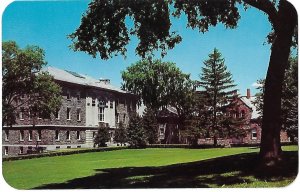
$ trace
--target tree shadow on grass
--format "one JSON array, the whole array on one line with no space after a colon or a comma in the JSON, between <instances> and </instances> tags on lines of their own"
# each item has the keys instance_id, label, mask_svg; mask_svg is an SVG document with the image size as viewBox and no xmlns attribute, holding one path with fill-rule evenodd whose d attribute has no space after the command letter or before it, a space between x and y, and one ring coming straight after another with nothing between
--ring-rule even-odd
<instances>
[{"instance_id":1,"label":"tree shadow on grass","mask_svg":"<svg viewBox=\"0 0 300 192\"><path fill-rule=\"evenodd\" d=\"M259 178L259 175L256 174L255 168L257 164L257 153L249 153L245 154L235 155L206 160L195 162L157 167L131 167L102 169L97 169L95 175L71 180L64 183L58 183L43 185L34 189L88 189L111 188L193 188L220 187L226 185L240 184L245 182L249 183L254 182L246 178L252 176ZM272 178L267 178L273 181L280 180L287 178L296 177L298 170L298 152L284 152L285 161L282 165L281 172ZM265 177L263 181L267 181Z\"/></svg>"}]
</instances>

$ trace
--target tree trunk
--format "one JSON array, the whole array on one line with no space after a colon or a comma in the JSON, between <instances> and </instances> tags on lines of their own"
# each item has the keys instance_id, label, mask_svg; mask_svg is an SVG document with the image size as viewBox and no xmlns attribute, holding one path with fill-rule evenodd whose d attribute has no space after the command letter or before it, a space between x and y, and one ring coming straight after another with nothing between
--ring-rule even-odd
<instances>
[{"instance_id":1,"label":"tree trunk","mask_svg":"<svg viewBox=\"0 0 300 192\"><path fill-rule=\"evenodd\" d=\"M214 147L217 147L217 137L218 136L214 135L213 140L214 144L213 142Z\"/></svg>"},{"instance_id":2,"label":"tree trunk","mask_svg":"<svg viewBox=\"0 0 300 192\"><path fill-rule=\"evenodd\" d=\"M278 14L278 26L275 30L276 37L271 49L271 54L266 78L265 87L264 99L263 114L262 131L260 153L261 165L268 166L276 165L281 159L280 131L282 126L281 117L281 108L282 88L284 77L285 70L287 66L294 30L297 24L297 14L295 9L288 1L282 0L280 2Z\"/></svg>"}]
</instances>

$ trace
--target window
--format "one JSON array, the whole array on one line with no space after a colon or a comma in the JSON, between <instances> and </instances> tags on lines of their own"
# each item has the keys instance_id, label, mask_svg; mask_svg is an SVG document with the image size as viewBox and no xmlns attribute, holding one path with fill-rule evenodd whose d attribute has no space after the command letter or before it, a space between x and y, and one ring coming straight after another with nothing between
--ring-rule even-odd
<instances>
[{"instance_id":1,"label":"window","mask_svg":"<svg viewBox=\"0 0 300 192\"><path fill-rule=\"evenodd\" d=\"M59 139L59 130L56 130L55 133L55 140L58 141L59 141L60 137Z\"/></svg>"},{"instance_id":2,"label":"window","mask_svg":"<svg viewBox=\"0 0 300 192\"><path fill-rule=\"evenodd\" d=\"M241 112L241 117L245 117L245 111L243 109Z\"/></svg>"},{"instance_id":3,"label":"window","mask_svg":"<svg viewBox=\"0 0 300 192\"><path fill-rule=\"evenodd\" d=\"M104 122L104 107L99 107L98 110L98 121L100 122Z\"/></svg>"},{"instance_id":4,"label":"window","mask_svg":"<svg viewBox=\"0 0 300 192\"><path fill-rule=\"evenodd\" d=\"M159 124L159 132L160 136L164 136L165 130L164 124Z\"/></svg>"},{"instance_id":5,"label":"window","mask_svg":"<svg viewBox=\"0 0 300 192\"><path fill-rule=\"evenodd\" d=\"M251 132L251 138L255 140L256 138L257 140L257 133L256 129L253 129Z\"/></svg>"},{"instance_id":6,"label":"window","mask_svg":"<svg viewBox=\"0 0 300 192\"><path fill-rule=\"evenodd\" d=\"M4 147L4 155L8 155L8 147L6 147L8 146Z\"/></svg>"},{"instance_id":7,"label":"window","mask_svg":"<svg viewBox=\"0 0 300 192\"><path fill-rule=\"evenodd\" d=\"M71 120L71 108L68 107L67 110L67 120Z\"/></svg>"},{"instance_id":8,"label":"window","mask_svg":"<svg viewBox=\"0 0 300 192\"><path fill-rule=\"evenodd\" d=\"M112 110L113 106L113 101L110 101L110 107Z\"/></svg>"},{"instance_id":9,"label":"window","mask_svg":"<svg viewBox=\"0 0 300 192\"><path fill-rule=\"evenodd\" d=\"M24 120L24 115L23 117L24 113L24 108L20 108L19 118L20 120Z\"/></svg>"},{"instance_id":10,"label":"window","mask_svg":"<svg viewBox=\"0 0 300 192\"><path fill-rule=\"evenodd\" d=\"M126 114L124 114L123 117L123 122L127 121L126 120Z\"/></svg>"},{"instance_id":11,"label":"window","mask_svg":"<svg viewBox=\"0 0 300 192\"><path fill-rule=\"evenodd\" d=\"M60 112L59 114L60 110L61 109L57 109L55 112L55 119L60 119Z\"/></svg>"},{"instance_id":12,"label":"window","mask_svg":"<svg viewBox=\"0 0 300 192\"><path fill-rule=\"evenodd\" d=\"M29 130L28 140L31 141L32 141L32 130Z\"/></svg>"},{"instance_id":13,"label":"window","mask_svg":"<svg viewBox=\"0 0 300 192\"><path fill-rule=\"evenodd\" d=\"M41 141L42 137L41 130L38 130L37 141Z\"/></svg>"},{"instance_id":14,"label":"window","mask_svg":"<svg viewBox=\"0 0 300 192\"><path fill-rule=\"evenodd\" d=\"M9 141L9 130L5 130L5 141Z\"/></svg>"},{"instance_id":15,"label":"window","mask_svg":"<svg viewBox=\"0 0 300 192\"><path fill-rule=\"evenodd\" d=\"M67 100L71 100L71 96L70 91L67 91Z\"/></svg>"},{"instance_id":16,"label":"window","mask_svg":"<svg viewBox=\"0 0 300 192\"><path fill-rule=\"evenodd\" d=\"M29 108L28 113L28 118L30 121L31 117L31 110Z\"/></svg>"},{"instance_id":17,"label":"window","mask_svg":"<svg viewBox=\"0 0 300 192\"><path fill-rule=\"evenodd\" d=\"M92 98L92 106L93 106L97 105L94 103L96 103L95 98Z\"/></svg>"},{"instance_id":18,"label":"window","mask_svg":"<svg viewBox=\"0 0 300 192\"><path fill-rule=\"evenodd\" d=\"M100 122L104 122L104 116L105 102L103 101L99 101L98 110L98 121Z\"/></svg>"},{"instance_id":19,"label":"window","mask_svg":"<svg viewBox=\"0 0 300 192\"><path fill-rule=\"evenodd\" d=\"M77 94L77 102L80 102L81 100L81 95L79 91Z\"/></svg>"},{"instance_id":20,"label":"window","mask_svg":"<svg viewBox=\"0 0 300 192\"><path fill-rule=\"evenodd\" d=\"M81 109L79 107L77 110L77 121L81 121Z\"/></svg>"},{"instance_id":21,"label":"window","mask_svg":"<svg viewBox=\"0 0 300 192\"><path fill-rule=\"evenodd\" d=\"M20 141L24 141L24 131L22 130L20 130Z\"/></svg>"},{"instance_id":22,"label":"window","mask_svg":"<svg viewBox=\"0 0 300 192\"><path fill-rule=\"evenodd\" d=\"M70 131L68 131L67 130L66 135L67 140L68 140L72 139L70 137Z\"/></svg>"},{"instance_id":23,"label":"window","mask_svg":"<svg viewBox=\"0 0 300 192\"><path fill-rule=\"evenodd\" d=\"M78 140L82 139L80 137L80 131L77 131L76 134L77 140ZM94 133L94 132L93 131L93 133Z\"/></svg>"},{"instance_id":24,"label":"window","mask_svg":"<svg viewBox=\"0 0 300 192\"><path fill-rule=\"evenodd\" d=\"M97 137L96 136L96 132L93 132L93 138Z\"/></svg>"},{"instance_id":25,"label":"window","mask_svg":"<svg viewBox=\"0 0 300 192\"><path fill-rule=\"evenodd\" d=\"M19 149L19 154L23 154L23 148L22 145Z\"/></svg>"},{"instance_id":26,"label":"window","mask_svg":"<svg viewBox=\"0 0 300 192\"><path fill-rule=\"evenodd\" d=\"M42 115L39 111L38 115L38 119L42 119Z\"/></svg>"},{"instance_id":27,"label":"window","mask_svg":"<svg viewBox=\"0 0 300 192\"><path fill-rule=\"evenodd\" d=\"M119 123L119 113L116 113L116 122Z\"/></svg>"}]
</instances>

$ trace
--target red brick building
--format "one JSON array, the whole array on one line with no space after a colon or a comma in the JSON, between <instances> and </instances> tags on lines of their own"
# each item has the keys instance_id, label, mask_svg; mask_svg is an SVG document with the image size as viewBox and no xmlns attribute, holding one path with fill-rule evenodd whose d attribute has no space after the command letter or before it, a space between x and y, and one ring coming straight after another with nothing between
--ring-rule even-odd
<instances>
[{"instance_id":1,"label":"red brick building","mask_svg":"<svg viewBox=\"0 0 300 192\"><path fill-rule=\"evenodd\" d=\"M256 97L255 96L251 96L250 89L247 89L247 93L246 96L236 96L227 109L226 115L232 116L234 118L238 118L243 117L244 121L245 122L241 125L241 129L244 129L246 133L245 137L237 138L219 138L217 143L221 145L240 144L259 144L261 140L261 121L260 114L257 110L253 103ZM168 107L160 112L158 119L159 127L159 142L166 144L187 143L187 140L182 137L178 128L177 121L177 114L176 110L171 107ZM198 144L213 144L213 138L198 138ZM290 141L286 132L281 131L281 142L288 142Z\"/></svg>"}]
</instances>

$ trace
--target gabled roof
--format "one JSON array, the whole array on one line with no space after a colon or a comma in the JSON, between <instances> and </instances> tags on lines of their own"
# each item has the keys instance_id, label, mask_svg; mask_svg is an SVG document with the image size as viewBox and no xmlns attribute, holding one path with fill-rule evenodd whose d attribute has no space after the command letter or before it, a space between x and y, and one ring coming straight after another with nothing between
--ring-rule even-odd
<instances>
[{"instance_id":1,"label":"gabled roof","mask_svg":"<svg viewBox=\"0 0 300 192\"><path fill-rule=\"evenodd\" d=\"M251 96L249 99L245 96L241 96L243 97L240 97L240 100L246 105L253 110L252 111L251 119L256 119L260 116L259 113L259 112L256 107L253 103L254 102L256 98L255 96Z\"/></svg>"},{"instance_id":2,"label":"gabled roof","mask_svg":"<svg viewBox=\"0 0 300 192\"><path fill-rule=\"evenodd\" d=\"M53 67L45 67L47 68L43 68L41 71L47 72L54 77L55 80L77 84L86 86L90 86L100 88L118 92L123 93L129 93L114 86L109 83L103 83L96 79L86 75L80 74L76 72L65 70L60 69Z\"/></svg>"}]
</instances>

